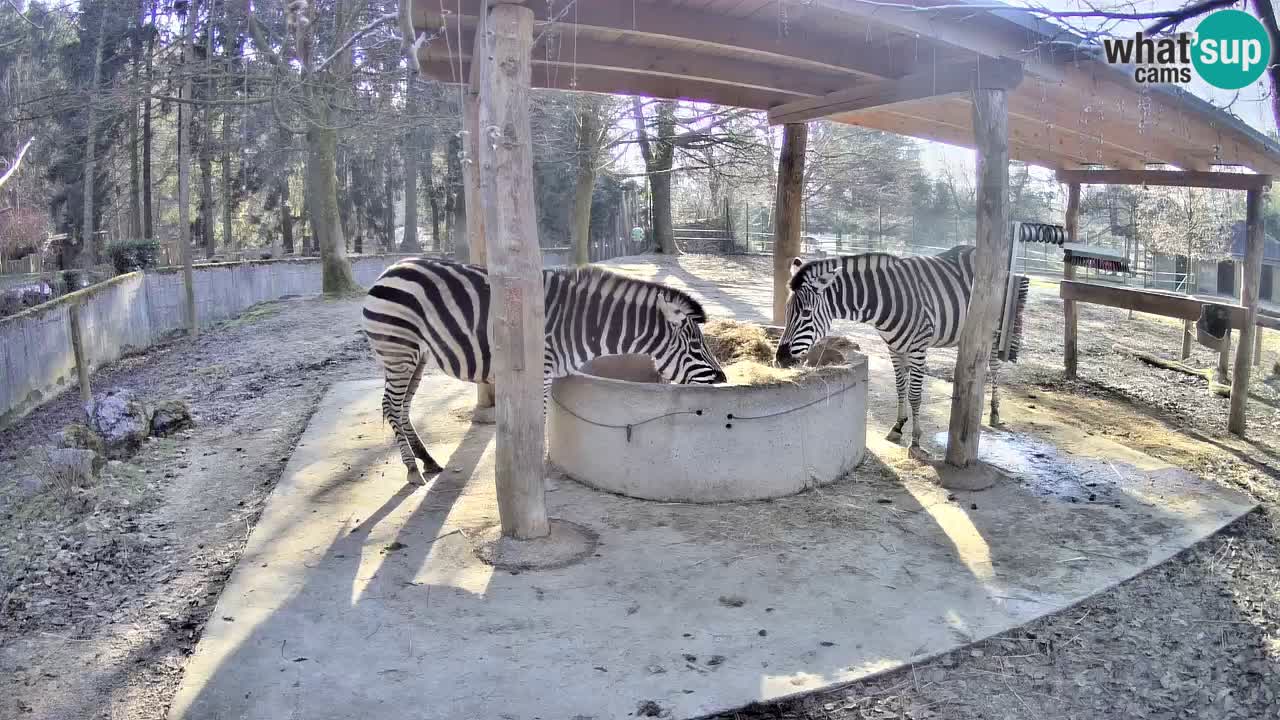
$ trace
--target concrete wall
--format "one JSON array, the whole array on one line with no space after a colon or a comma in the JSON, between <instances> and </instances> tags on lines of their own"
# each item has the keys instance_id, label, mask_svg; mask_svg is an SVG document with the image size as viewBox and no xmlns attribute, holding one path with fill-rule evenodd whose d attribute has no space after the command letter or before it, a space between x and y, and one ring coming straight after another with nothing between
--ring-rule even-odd
<instances>
[{"instance_id":1,"label":"concrete wall","mask_svg":"<svg viewBox=\"0 0 1280 720\"><path fill-rule=\"evenodd\" d=\"M70 337L70 306L80 303L84 344L90 369L96 369L128 354L144 350L185 327L184 310L185 294L181 269L172 267L125 274L0 320L0 426L5 426L76 383L76 369ZM322 280L319 259L309 257L196 265L193 271L198 323L202 328L235 317L253 305L286 297L320 294ZM357 255L350 259L355 281L368 288L386 267L409 254ZM563 266L573 263L570 248L546 248L543 253L544 267Z\"/></svg>"},{"instance_id":2,"label":"concrete wall","mask_svg":"<svg viewBox=\"0 0 1280 720\"><path fill-rule=\"evenodd\" d=\"M0 426L7 425L75 383L76 373L70 333L70 307L80 304L84 346L89 366L93 370L132 353L142 351L183 328L185 295L181 269L166 268L126 274L0 320ZM202 327L235 317L254 304L286 297L321 293L320 265L318 258L305 258L202 265L193 268L198 321ZM353 256L351 265L357 282L368 287L386 267L404 255Z\"/></svg>"}]
</instances>

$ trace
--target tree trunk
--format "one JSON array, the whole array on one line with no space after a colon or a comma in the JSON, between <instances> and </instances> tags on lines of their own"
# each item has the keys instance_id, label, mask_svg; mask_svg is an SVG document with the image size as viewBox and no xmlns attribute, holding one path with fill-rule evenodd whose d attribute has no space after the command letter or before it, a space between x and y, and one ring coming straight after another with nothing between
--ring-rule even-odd
<instances>
[{"instance_id":1,"label":"tree trunk","mask_svg":"<svg viewBox=\"0 0 1280 720\"><path fill-rule=\"evenodd\" d=\"M773 302L773 320L776 325L785 325L785 307L789 293L790 265L793 258L801 254L801 216L804 186L803 181L808 132L807 123L789 123L784 126L783 142L777 173L773 259L774 279Z\"/></svg>"},{"instance_id":2,"label":"tree trunk","mask_svg":"<svg viewBox=\"0 0 1280 720\"><path fill-rule=\"evenodd\" d=\"M395 201L395 178L389 158L382 164L384 202L383 207L383 246L388 253L396 250L394 201Z\"/></svg>"},{"instance_id":3,"label":"tree trunk","mask_svg":"<svg viewBox=\"0 0 1280 720\"><path fill-rule=\"evenodd\" d=\"M231 139L233 122L230 112L224 112L222 118L222 151L220 160L222 184L222 240L223 246L229 249L238 249L241 243L233 242L232 233L233 212L235 200L232 189L232 165L230 148L232 143Z\"/></svg>"},{"instance_id":4,"label":"tree trunk","mask_svg":"<svg viewBox=\"0 0 1280 720\"><path fill-rule=\"evenodd\" d=\"M578 124L576 163L577 167L571 230L575 265L587 265L590 261L590 227L592 198L597 172L600 129L600 104L593 99L584 98L577 114Z\"/></svg>"},{"instance_id":5,"label":"tree trunk","mask_svg":"<svg viewBox=\"0 0 1280 720\"><path fill-rule=\"evenodd\" d=\"M405 135L403 142L404 174L404 227L400 250L404 252L417 253L422 251L418 236L418 170L420 152L419 139L419 131L415 124L419 110L420 80L410 75L406 84L406 104L405 113L411 124Z\"/></svg>"},{"instance_id":6,"label":"tree trunk","mask_svg":"<svg viewBox=\"0 0 1280 720\"><path fill-rule=\"evenodd\" d=\"M677 254L677 250L674 238L671 199L671 174L667 171L650 176L653 222L653 230L657 251L668 254Z\"/></svg>"},{"instance_id":7,"label":"tree trunk","mask_svg":"<svg viewBox=\"0 0 1280 720\"><path fill-rule=\"evenodd\" d=\"M139 153L139 134L138 107L136 103L130 102L128 108L128 124L130 137L129 146L129 158L130 162L129 175L130 183L128 225L129 240L142 239L140 158Z\"/></svg>"},{"instance_id":8,"label":"tree trunk","mask_svg":"<svg viewBox=\"0 0 1280 720\"><path fill-rule=\"evenodd\" d=\"M152 203L152 143L151 100L150 95L154 86L153 73L153 63L156 28L157 3L152 3L145 64L145 84L142 109L142 165L141 170L142 234L144 238L149 240L154 238L153 222L154 218Z\"/></svg>"},{"instance_id":9,"label":"tree trunk","mask_svg":"<svg viewBox=\"0 0 1280 720\"><path fill-rule=\"evenodd\" d=\"M289 176L286 172L280 180L280 218L283 252L290 255L294 254L295 246L293 231L293 218L291 212L290 199Z\"/></svg>"},{"instance_id":10,"label":"tree trunk","mask_svg":"<svg viewBox=\"0 0 1280 720\"><path fill-rule=\"evenodd\" d=\"M433 132L429 132L424 135L423 154L420 170L422 174L422 186L428 198L431 209L432 233L432 249L437 252L441 249L440 236L440 210L439 203L440 199L434 179L434 160L435 136Z\"/></svg>"},{"instance_id":11,"label":"tree trunk","mask_svg":"<svg viewBox=\"0 0 1280 720\"><path fill-rule=\"evenodd\" d=\"M100 83L107 9L102 7L94 54L92 79L88 95L87 124L85 150L85 166L83 183L82 236L82 248L87 251L88 262L92 265L98 264L99 251L95 234L96 226L95 187L97 159L96 144L97 140L98 102L98 87Z\"/></svg>"},{"instance_id":12,"label":"tree trunk","mask_svg":"<svg viewBox=\"0 0 1280 720\"><path fill-rule=\"evenodd\" d=\"M216 251L216 240L214 232L213 211L213 178L212 161L209 151L209 135L207 124L200 131L201 140L198 144L200 157L199 162L201 177L199 213L199 225L206 258L212 258ZM206 123L208 118L206 109L205 118Z\"/></svg>"},{"instance_id":13,"label":"tree trunk","mask_svg":"<svg viewBox=\"0 0 1280 720\"><path fill-rule=\"evenodd\" d=\"M306 175L308 212L312 231L321 259L323 271L323 292L330 295L353 293L360 290L354 279L348 259L339 208L336 169L337 133L326 116L310 126L306 132L307 150L307 162Z\"/></svg>"},{"instance_id":14,"label":"tree trunk","mask_svg":"<svg viewBox=\"0 0 1280 720\"><path fill-rule=\"evenodd\" d=\"M198 319L196 314L192 265L193 254L190 219L190 173L191 135L190 130L192 107L183 103L178 103L178 199L180 251L182 257L186 302L186 319L188 332L192 339L198 337ZM189 69L194 33L194 24L199 4L193 0L189 5L183 28L182 55L185 76L180 93L182 99L189 101L193 96L193 85Z\"/></svg>"}]
</instances>

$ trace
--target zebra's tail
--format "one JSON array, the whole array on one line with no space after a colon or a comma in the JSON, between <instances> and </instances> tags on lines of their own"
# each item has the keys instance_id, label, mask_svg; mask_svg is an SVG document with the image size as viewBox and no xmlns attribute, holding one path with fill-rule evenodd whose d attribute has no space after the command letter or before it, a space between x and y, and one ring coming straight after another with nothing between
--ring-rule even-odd
<instances>
[{"instance_id":1,"label":"zebra's tail","mask_svg":"<svg viewBox=\"0 0 1280 720\"><path fill-rule=\"evenodd\" d=\"M1016 363L1023 334L1023 320L1025 308L1029 292L1030 279L1026 276L1015 276L1014 295L1014 305L1011 315L1011 335L1007 350L1000 350L999 359L1006 362ZM1002 326L997 333L996 348L1004 348L1003 335L1005 330ZM1002 313L1001 320L1003 324L1004 315Z\"/></svg>"}]
</instances>

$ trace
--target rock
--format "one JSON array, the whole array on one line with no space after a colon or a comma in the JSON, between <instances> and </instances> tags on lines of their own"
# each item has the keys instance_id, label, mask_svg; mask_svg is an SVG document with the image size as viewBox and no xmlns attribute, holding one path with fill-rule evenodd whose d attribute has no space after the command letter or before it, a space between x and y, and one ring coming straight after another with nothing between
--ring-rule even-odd
<instances>
[{"instance_id":1,"label":"rock","mask_svg":"<svg viewBox=\"0 0 1280 720\"><path fill-rule=\"evenodd\" d=\"M105 443L100 435L86 425L79 423L73 423L66 426L56 434L55 440L59 448L74 448L92 450L101 455L105 455L106 451Z\"/></svg>"},{"instance_id":2,"label":"rock","mask_svg":"<svg viewBox=\"0 0 1280 720\"><path fill-rule=\"evenodd\" d=\"M164 437L181 430L193 427L194 423L188 403L183 400L168 400L160 402L156 405L150 419L150 433L155 436Z\"/></svg>"},{"instance_id":3,"label":"rock","mask_svg":"<svg viewBox=\"0 0 1280 720\"><path fill-rule=\"evenodd\" d=\"M110 393L100 398L96 398L85 408L89 418L89 427L100 435L106 446L107 456L113 459L126 459L137 452L150 429L151 419L145 405L136 399L130 390Z\"/></svg>"},{"instance_id":4,"label":"rock","mask_svg":"<svg viewBox=\"0 0 1280 720\"><path fill-rule=\"evenodd\" d=\"M89 487L104 464L102 457L92 450L76 448L60 448L49 451L49 476L64 487Z\"/></svg>"}]
</instances>

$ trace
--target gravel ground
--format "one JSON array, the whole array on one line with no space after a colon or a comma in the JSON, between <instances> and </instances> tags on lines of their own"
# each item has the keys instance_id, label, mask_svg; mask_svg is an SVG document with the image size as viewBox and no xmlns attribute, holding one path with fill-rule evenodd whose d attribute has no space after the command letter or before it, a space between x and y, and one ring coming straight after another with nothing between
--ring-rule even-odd
<instances>
[{"instance_id":1,"label":"gravel ground","mask_svg":"<svg viewBox=\"0 0 1280 720\"><path fill-rule=\"evenodd\" d=\"M163 719L184 665L265 501L324 389L349 372L368 378L374 371L363 336L357 336L359 300L292 299L257 306L236 320L205 330L196 342L178 340L94 373L94 391L128 388L146 400L187 399L194 411L196 428L174 437L151 441L129 462L109 465L99 483L90 489L47 487L33 494L20 481L38 471L28 460L32 448L50 442L54 433L81 415L76 392L67 393L0 433L0 477L20 480L0 483L0 717L79 720L94 718Z\"/></svg>"},{"instance_id":2,"label":"gravel ground","mask_svg":"<svg viewBox=\"0 0 1280 720\"><path fill-rule=\"evenodd\" d=\"M1280 718L1280 494L1280 380L1269 370L1280 358L1280 338L1271 332L1251 385L1248 443L1225 433L1229 400L1211 394L1204 379L1153 367L1111 349L1116 343L1175 359L1180 348L1182 322L1095 306L1081 306L1079 325L1079 381L1065 382L1062 372L1062 310L1055 283L1033 283L1020 362L1001 371L1006 403L1031 403L1077 420L1087 429L1196 472L1208 480L1248 492L1261 502L1261 509L1167 563L1061 613L978 644L842 689L719 716L715 720L944 718L948 720L1148 718ZM929 374L951 380L955 352L942 350L929 355ZM1202 368L1216 367L1217 354L1195 344L1189 364ZM739 278L763 271L763 261L751 259L725 276Z\"/></svg>"},{"instance_id":3,"label":"gravel ground","mask_svg":"<svg viewBox=\"0 0 1280 720\"><path fill-rule=\"evenodd\" d=\"M364 341L357 334L358 300L293 299L256 307L240 319L205 331L196 343L179 340L94 374L95 389L132 388L147 399L185 398L192 404L198 426L181 436L149 443L131 462L111 466L95 488L23 490L21 482L0 482L0 718L162 718L224 580L319 397L333 380L374 376ZM1256 496L1263 509L1168 563L1065 612L984 642L848 688L721 716L749 720L772 718L1280 718L1278 659L1280 655L1280 388L1266 371L1277 358L1280 338L1272 337L1250 403L1250 443L1224 434L1228 400L1210 394L1204 380L1151 367L1111 349L1116 342L1172 357L1179 344L1179 323L1085 305L1080 324L1080 381L1061 380L1061 309L1054 286L1038 282L1033 288L1022 361L1003 372L1007 402L1032 402L1075 419L1092 430ZM0 478L21 478L33 472L29 452L77 416L76 396L71 392L0 433ZM757 295L770 260L687 257L669 271L679 278L721 283L730 297ZM940 350L930 355L930 373L948 379L955 354ZM1191 363L1212 368L1216 355L1197 347ZM863 328L868 344L880 342Z\"/></svg>"}]
</instances>

